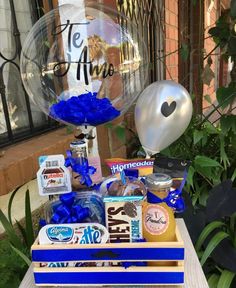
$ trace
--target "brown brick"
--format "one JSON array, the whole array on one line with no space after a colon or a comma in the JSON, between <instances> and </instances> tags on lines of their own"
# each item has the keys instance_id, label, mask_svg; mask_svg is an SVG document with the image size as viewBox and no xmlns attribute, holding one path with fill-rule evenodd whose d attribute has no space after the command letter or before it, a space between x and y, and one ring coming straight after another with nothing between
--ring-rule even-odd
<instances>
[{"instance_id":1,"label":"brown brick","mask_svg":"<svg viewBox=\"0 0 236 288\"><path fill-rule=\"evenodd\" d=\"M171 80L172 79L170 75L168 74L170 73L166 73L166 80Z\"/></svg>"},{"instance_id":2,"label":"brown brick","mask_svg":"<svg viewBox=\"0 0 236 288\"><path fill-rule=\"evenodd\" d=\"M169 10L177 15L178 13L178 6L176 2L172 0L169 0Z\"/></svg>"},{"instance_id":3,"label":"brown brick","mask_svg":"<svg viewBox=\"0 0 236 288\"><path fill-rule=\"evenodd\" d=\"M166 53L167 53L171 52L170 45L170 41L166 41Z\"/></svg>"},{"instance_id":4,"label":"brown brick","mask_svg":"<svg viewBox=\"0 0 236 288\"><path fill-rule=\"evenodd\" d=\"M176 28L176 16L173 12L169 12L169 18L170 16L169 20L170 19L169 23L171 26L175 26Z\"/></svg>"},{"instance_id":5,"label":"brown brick","mask_svg":"<svg viewBox=\"0 0 236 288\"><path fill-rule=\"evenodd\" d=\"M165 5L164 3L165 7L165 10L168 10L169 8L169 0L165 0Z\"/></svg>"},{"instance_id":6,"label":"brown brick","mask_svg":"<svg viewBox=\"0 0 236 288\"><path fill-rule=\"evenodd\" d=\"M170 13L168 9L166 9L165 18L165 23L170 24L171 23L170 20Z\"/></svg>"},{"instance_id":7,"label":"brown brick","mask_svg":"<svg viewBox=\"0 0 236 288\"><path fill-rule=\"evenodd\" d=\"M172 54L170 56L170 66L176 65L176 55Z\"/></svg>"},{"instance_id":8,"label":"brown brick","mask_svg":"<svg viewBox=\"0 0 236 288\"><path fill-rule=\"evenodd\" d=\"M111 151L115 151L120 148L120 147L124 145L124 142L119 139L119 137L117 135L117 131L115 127L110 129L109 130L109 137L110 147Z\"/></svg>"},{"instance_id":9,"label":"brown brick","mask_svg":"<svg viewBox=\"0 0 236 288\"><path fill-rule=\"evenodd\" d=\"M102 175L105 177L111 175L111 172L107 165L104 163L102 163L101 166L102 171Z\"/></svg>"},{"instance_id":10,"label":"brown brick","mask_svg":"<svg viewBox=\"0 0 236 288\"><path fill-rule=\"evenodd\" d=\"M112 157L115 158L126 158L126 148L124 145L122 146L118 149L117 150L112 152Z\"/></svg>"},{"instance_id":11,"label":"brown brick","mask_svg":"<svg viewBox=\"0 0 236 288\"><path fill-rule=\"evenodd\" d=\"M175 32L175 40L177 40L176 43L177 45L176 46L178 47L178 41L177 43L178 39L178 29L176 27Z\"/></svg>"},{"instance_id":12,"label":"brown brick","mask_svg":"<svg viewBox=\"0 0 236 288\"><path fill-rule=\"evenodd\" d=\"M36 177L36 171L32 168L34 168L33 162L32 162L31 158L26 158L22 160L20 160L18 165L20 172L22 178L21 179L22 184L21 185L29 181L29 179L32 179Z\"/></svg>"},{"instance_id":13,"label":"brown brick","mask_svg":"<svg viewBox=\"0 0 236 288\"><path fill-rule=\"evenodd\" d=\"M168 67L169 67L171 62L170 63L170 59L171 55L170 55L166 57L166 62L165 62Z\"/></svg>"},{"instance_id":14,"label":"brown brick","mask_svg":"<svg viewBox=\"0 0 236 288\"><path fill-rule=\"evenodd\" d=\"M169 39L170 37L170 25L166 25L166 32L165 30L166 34L166 38Z\"/></svg>"},{"instance_id":15,"label":"brown brick","mask_svg":"<svg viewBox=\"0 0 236 288\"><path fill-rule=\"evenodd\" d=\"M175 33L176 27L172 26L171 25L170 34L170 39L174 41L175 41Z\"/></svg>"},{"instance_id":16,"label":"brown brick","mask_svg":"<svg viewBox=\"0 0 236 288\"><path fill-rule=\"evenodd\" d=\"M171 52L174 52L177 48L177 42L174 40L170 40L170 44ZM172 37L172 39L173 39L173 38Z\"/></svg>"},{"instance_id":17,"label":"brown brick","mask_svg":"<svg viewBox=\"0 0 236 288\"><path fill-rule=\"evenodd\" d=\"M4 170L2 168L0 171L0 184L1 182L0 187L0 195L2 195L7 194L7 190L5 178L4 174Z\"/></svg>"},{"instance_id":18,"label":"brown brick","mask_svg":"<svg viewBox=\"0 0 236 288\"><path fill-rule=\"evenodd\" d=\"M99 146L98 144L99 153L101 160L102 163L103 161L103 160L111 157L111 154L109 145L108 128L107 128L103 125L98 127L97 128L97 135Z\"/></svg>"},{"instance_id":19,"label":"brown brick","mask_svg":"<svg viewBox=\"0 0 236 288\"><path fill-rule=\"evenodd\" d=\"M18 163L12 164L11 164L5 169L4 173L6 184L7 192L9 192L16 188L17 187L23 184L24 184L22 175L21 174L20 166L19 165L19 161Z\"/></svg>"},{"instance_id":20,"label":"brown brick","mask_svg":"<svg viewBox=\"0 0 236 288\"><path fill-rule=\"evenodd\" d=\"M176 78L178 73L178 67L176 66L177 67L172 67L170 68L171 76L174 78Z\"/></svg>"}]
</instances>

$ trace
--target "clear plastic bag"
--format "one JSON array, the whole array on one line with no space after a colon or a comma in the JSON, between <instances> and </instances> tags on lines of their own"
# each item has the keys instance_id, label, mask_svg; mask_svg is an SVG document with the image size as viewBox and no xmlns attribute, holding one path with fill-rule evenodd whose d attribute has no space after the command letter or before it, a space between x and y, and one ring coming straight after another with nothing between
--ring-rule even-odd
<instances>
[{"instance_id":1,"label":"clear plastic bag","mask_svg":"<svg viewBox=\"0 0 236 288\"><path fill-rule=\"evenodd\" d=\"M98 192L94 191L82 191L78 192L75 192L75 196L73 204L71 205L71 209L75 209L73 208L76 207L88 208L89 213L87 214L88 216L82 220L76 222L85 223L99 223L103 225L105 225L105 212L103 200L101 196ZM53 221L53 216L55 216L55 213L58 214L58 209L60 209L60 206L64 205L61 200L55 200L57 201L49 202L45 208L45 218L47 223L55 223L55 221ZM63 222L63 217L60 218L58 223L70 223L72 222L67 222L68 219ZM73 215L73 211L69 211L72 213Z\"/></svg>"}]
</instances>

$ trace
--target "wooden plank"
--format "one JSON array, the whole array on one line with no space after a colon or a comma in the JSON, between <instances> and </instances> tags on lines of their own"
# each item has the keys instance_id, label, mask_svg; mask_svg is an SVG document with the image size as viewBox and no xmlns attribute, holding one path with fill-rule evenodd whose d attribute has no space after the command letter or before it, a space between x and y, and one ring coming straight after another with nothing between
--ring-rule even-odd
<instances>
[{"instance_id":1,"label":"wooden plank","mask_svg":"<svg viewBox=\"0 0 236 288\"><path fill-rule=\"evenodd\" d=\"M78 249L82 249L80 250L89 249L106 249L104 248L114 249L118 247L119 245L119 248L127 249L148 248L181 248L185 247L183 242L179 242L175 241L177 242L147 242L127 243L114 243L94 244L85 244L81 245L75 244L69 244L62 245L64 244L47 245L49 244L41 245L36 245L34 244L31 249L32 251L35 250L55 250L64 249L68 250L73 249L71 250Z\"/></svg>"},{"instance_id":2,"label":"wooden plank","mask_svg":"<svg viewBox=\"0 0 236 288\"><path fill-rule=\"evenodd\" d=\"M196 253L189 235L183 219L176 219L177 224L184 242L185 248L185 259L184 263L185 279L185 288L209 288L209 287L204 274Z\"/></svg>"},{"instance_id":3,"label":"wooden plank","mask_svg":"<svg viewBox=\"0 0 236 288\"><path fill-rule=\"evenodd\" d=\"M136 266L132 266L126 269L123 267L117 266L113 266L109 267L64 267L63 270L66 273L75 272L79 270L82 272L86 272L90 273L99 272L97 273L104 272L104 269L107 269L107 273L122 272L128 273L131 272L143 272L143 271L148 273L151 272L157 272L155 271L164 272L172 272L170 271L177 272L183 272L183 267L175 266L170 267L168 266L157 267L151 266L144 266L140 267ZM54 273L54 272L58 273L62 271L62 267L54 268L44 267L42 268L34 268L34 272L39 273L46 273L44 272L50 273Z\"/></svg>"},{"instance_id":4,"label":"wooden plank","mask_svg":"<svg viewBox=\"0 0 236 288\"><path fill-rule=\"evenodd\" d=\"M117 261L142 261L167 260L171 261L180 260L184 260L184 248L171 248L173 247L165 248L134 248L130 249L124 248L124 249L117 247L118 248L109 249L105 248L99 249L94 248L92 249L75 249L39 250L32 250L32 256L33 262L51 262L86 261L90 262Z\"/></svg>"},{"instance_id":5,"label":"wooden plank","mask_svg":"<svg viewBox=\"0 0 236 288\"><path fill-rule=\"evenodd\" d=\"M67 261L85 262L124 261L152 261L156 260L160 261L169 260L184 260L184 245L180 234L177 227L176 230L176 241L170 242L150 242L128 243L116 243L94 244L82 245L74 244L42 245L38 245L37 242L32 246L32 258L33 262L69 262Z\"/></svg>"},{"instance_id":6,"label":"wooden plank","mask_svg":"<svg viewBox=\"0 0 236 288\"><path fill-rule=\"evenodd\" d=\"M35 281L37 285L43 284L54 285L60 285L69 284L78 285L78 286L87 284L96 285L120 285L161 284L182 284L184 280L184 274L183 267L130 267L126 269L122 267L109 267L109 269L102 267L78 268L80 267L75 268L69 267L71 268L57 268L35 269L34 273Z\"/></svg>"},{"instance_id":7,"label":"wooden plank","mask_svg":"<svg viewBox=\"0 0 236 288\"><path fill-rule=\"evenodd\" d=\"M158 260L169 261L169 266L161 267L161 261L158 267L142 266L141 267L133 266L126 268L122 266L118 267L63 267L53 268L47 267L34 268L35 283L38 285L45 284L52 285L58 285L71 284L80 286L85 284L114 285L139 285L145 283L150 284L183 284L184 278L184 266L179 266L172 260L184 260L184 249L182 240L179 231L176 237L176 241L172 242L158 243L143 242L139 243L116 243L110 244L108 243L100 245L99 244L81 245L75 244L72 249L64 249L71 245L66 244L64 245L34 245L32 252L32 258L34 262L69 262L67 261L83 262L126 261L154 261ZM43 246L47 246L48 249L37 249ZM179 240L181 247L175 247L178 243ZM150 243L154 246L150 248ZM164 265L168 265L166 261Z\"/></svg>"},{"instance_id":8,"label":"wooden plank","mask_svg":"<svg viewBox=\"0 0 236 288\"><path fill-rule=\"evenodd\" d=\"M196 254L184 222L183 219L176 219L177 224L184 242L185 244L185 260L184 264L185 278L184 288L209 288L207 282ZM33 273L33 266L31 265L26 274L19 288L35 288ZM183 286L165 285L159 285L157 286L153 285L147 286L151 288L157 287L160 288L174 288L181 287ZM85 288L90 288L95 286L87 285L81 286ZM67 285L62 285L72 288L76 286L69 284ZM132 285L131 288L138 287L143 287L147 285L136 286ZM63 286L57 285L58 288ZM113 285L111 286L106 286L111 288ZM98 288L99 286L94 285ZM44 286L43 284L39 286Z\"/></svg>"}]
</instances>

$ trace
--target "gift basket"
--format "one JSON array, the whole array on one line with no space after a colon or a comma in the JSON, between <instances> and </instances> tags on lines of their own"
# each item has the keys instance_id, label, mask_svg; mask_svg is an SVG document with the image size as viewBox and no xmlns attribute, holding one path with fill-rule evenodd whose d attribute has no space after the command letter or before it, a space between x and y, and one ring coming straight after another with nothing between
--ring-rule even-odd
<instances>
[{"instance_id":1,"label":"gift basket","mask_svg":"<svg viewBox=\"0 0 236 288\"><path fill-rule=\"evenodd\" d=\"M25 88L31 98L45 114L62 123L79 127L83 132L69 145L65 155L43 155L39 157L39 170L37 174L39 193L42 197L50 197L40 222L41 226L38 236L32 247L32 258L35 284L39 286L62 285L156 285L161 284L182 285L184 281L184 244L175 221L174 214L184 210L182 191L187 175L188 161L164 157L158 154L180 136L188 126L192 113L191 99L187 91L180 85L172 81L162 81L154 83L145 88L148 71L147 47L135 26L130 22L119 12L94 2L86 1L86 3L74 5L69 4L60 6L45 15L37 22L29 33L22 50L21 63L21 73ZM101 165L98 160L94 166L91 161L88 142L97 140L90 134L93 128L117 118L125 113L140 93L135 110L135 122L140 141L146 154L146 159L106 159L111 175L105 178L101 175Z\"/></svg>"}]
</instances>

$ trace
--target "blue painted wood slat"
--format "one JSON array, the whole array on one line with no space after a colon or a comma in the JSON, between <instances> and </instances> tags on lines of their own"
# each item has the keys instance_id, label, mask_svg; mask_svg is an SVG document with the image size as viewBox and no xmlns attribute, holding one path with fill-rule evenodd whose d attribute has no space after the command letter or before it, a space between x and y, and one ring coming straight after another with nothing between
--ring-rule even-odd
<instances>
[{"instance_id":1,"label":"blue painted wood slat","mask_svg":"<svg viewBox=\"0 0 236 288\"><path fill-rule=\"evenodd\" d=\"M129 249L125 248L102 248L98 249L94 248L86 249L63 249L58 247L58 249L48 250L32 250L32 260L35 262L55 262L78 261L93 261L105 260L112 261L110 260L123 261L131 261L164 260L184 260L184 248L133 248Z\"/></svg>"},{"instance_id":2,"label":"blue painted wood slat","mask_svg":"<svg viewBox=\"0 0 236 288\"><path fill-rule=\"evenodd\" d=\"M127 272L123 272L51 272L47 273L43 272L38 273L34 273L35 279L35 283L39 285L40 284L88 284L86 285L93 284L135 284L184 284L184 272Z\"/></svg>"}]
</instances>

